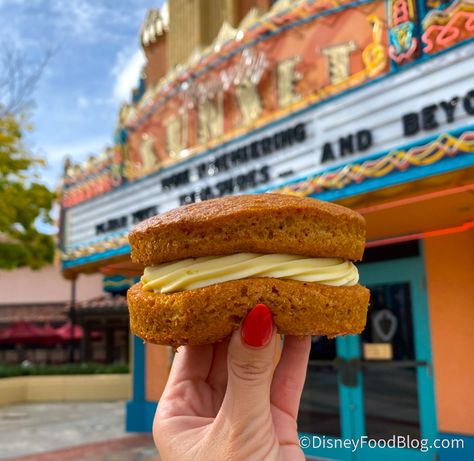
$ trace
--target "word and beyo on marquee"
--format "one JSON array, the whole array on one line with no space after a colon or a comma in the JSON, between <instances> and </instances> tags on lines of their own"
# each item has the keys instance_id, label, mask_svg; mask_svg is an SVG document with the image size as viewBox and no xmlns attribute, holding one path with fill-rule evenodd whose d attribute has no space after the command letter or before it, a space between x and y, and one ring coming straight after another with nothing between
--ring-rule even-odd
<instances>
[{"instance_id":1,"label":"word and beyo on marquee","mask_svg":"<svg viewBox=\"0 0 474 461\"><path fill-rule=\"evenodd\" d=\"M237 167L288 148L296 144L303 143L307 138L305 123L300 123L296 125L219 155L211 161L204 161L177 173L165 176L160 180L162 191L184 188L192 183L192 176L202 182L215 177L221 173L231 171L233 167ZM442 124L454 122L457 112L461 110L470 115L474 115L474 89L461 96L456 96L447 101L440 101L423 107L418 111L401 115L402 134L407 137L417 134L421 131L429 131L439 128ZM268 183L270 179L268 164L219 182L212 185L204 185L197 190L186 192L178 197L181 205L207 199L219 197L241 190L251 189ZM327 142L322 145L321 153L315 152L322 164L354 155L360 155L372 146L374 134L372 129L364 129L340 138L334 142ZM128 215L112 218L96 226L96 235L104 234L126 228L158 213L158 205L138 210Z\"/></svg>"}]
</instances>

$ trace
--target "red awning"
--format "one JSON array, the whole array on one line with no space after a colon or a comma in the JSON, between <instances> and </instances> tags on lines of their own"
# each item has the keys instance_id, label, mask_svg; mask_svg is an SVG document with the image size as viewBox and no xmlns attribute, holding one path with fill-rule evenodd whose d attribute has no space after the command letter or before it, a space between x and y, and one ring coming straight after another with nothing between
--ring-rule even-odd
<instances>
[{"instance_id":1,"label":"red awning","mask_svg":"<svg viewBox=\"0 0 474 461\"><path fill-rule=\"evenodd\" d=\"M83 328L79 325L74 325L73 331L71 336L71 324L72 323L68 322L63 325L55 330L56 332L60 337L63 341L70 341L71 339L76 340L81 340L83 336Z\"/></svg>"},{"instance_id":2,"label":"red awning","mask_svg":"<svg viewBox=\"0 0 474 461\"><path fill-rule=\"evenodd\" d=\"M43 337L41 343L47 345L53 345L61 342L62 340L61 336L57 333L56 329L48 323L41 327L41 329Z\"/></svg>"},{"instance_id":3,"label":"red awning","mask_svg":"<svg viewBox=\"0 0 474 461\"><path fill-rule=\"evenodd\" d=\"M68 322L60 327L55 329L56 334L58 334L62 341L71 341L71 324L72 323ZM74 325L73 340L80 340L83 338L84 334L83 328L79 325ZM102 333L98 331L90 331L90 338L94 340L101 339L102 337Z\"/></svg>"},{"instance_id":4,"label":"red awning","mask_svg":"<svg viewBox=\"0 0 474 461\"><path fill-rule=\"evenodd\" d=\"M52 335L42 328L30 323L21 321L12 324L4 329L0 333L0 343L7 344L44 344L45 341L58 339L56 332Z\"/></svg>"}]
</instances>

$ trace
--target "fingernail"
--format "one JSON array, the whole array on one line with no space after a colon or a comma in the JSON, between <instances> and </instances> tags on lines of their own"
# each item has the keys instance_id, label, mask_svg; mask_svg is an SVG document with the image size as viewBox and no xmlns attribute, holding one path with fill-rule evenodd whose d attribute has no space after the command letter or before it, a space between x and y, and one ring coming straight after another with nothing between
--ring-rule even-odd
<instances>
[{"instance_id":1,"label":"fingernail","mask_svg":"<svg viewBox=\"0 0 474 461\"><path fill-rule=\"evenodd\" d=\"M242 339L246 345L254 347L262 347L268 344L271 339L273 331L273 320L271 310L264 304L258 304L250 311L244 320L242 325L241 332Z\"/></svg>"}]
</instances>

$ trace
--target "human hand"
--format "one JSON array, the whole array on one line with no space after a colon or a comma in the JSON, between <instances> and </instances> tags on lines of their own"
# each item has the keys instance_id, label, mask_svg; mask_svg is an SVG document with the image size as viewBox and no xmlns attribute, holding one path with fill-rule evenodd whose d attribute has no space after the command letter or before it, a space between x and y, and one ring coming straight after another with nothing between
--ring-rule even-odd
<instances>
[{"instance_id":1,"label":"human hand","mask_svg":"<svg viewBox=\"0 0 474 461\"><path fill-rule=\"evenodd\" d=\"M311 342L309 336L302 339L286 335L280 360L275 369L276 334L271 313L267 306L259 304L247 316L239 330L233 333L230 339L217 344L201 346L184 346L178 349L166 387L160 400L154 420L153 435L163 461L304 461L305 457L299 446L296 421L298 409L305 379Z\"/></svg>"}]
</instances>

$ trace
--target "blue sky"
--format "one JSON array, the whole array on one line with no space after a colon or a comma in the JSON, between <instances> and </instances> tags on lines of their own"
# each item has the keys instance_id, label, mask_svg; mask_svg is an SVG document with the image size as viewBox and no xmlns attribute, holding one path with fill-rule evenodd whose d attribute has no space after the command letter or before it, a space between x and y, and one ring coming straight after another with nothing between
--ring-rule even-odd
<instances>
[{"instance_id":1,"label":"blue sky","mask_svg":"<svg viewBox=\"0 0 474 461\"><path fill-rule=\"evenodd\" d=\"M111 144L120 102L129 99L131 90L136 84L144 60L139 43L139 31L148 9L160 7L164 0L0 0L0 44L13 44L22 51L29 60L33 61L44 54L46 50L53 49L54 53L43 74L35 94L36 106L32 112L31 119L34 129L28 140L33 152L42 156L47 160L48 166L42 174L43 179L50 187L55 187L62 169L64 155L68 154L76 161L82 160L92 153L99 153L106 145Z\"/></svg>"}]
</instances>

